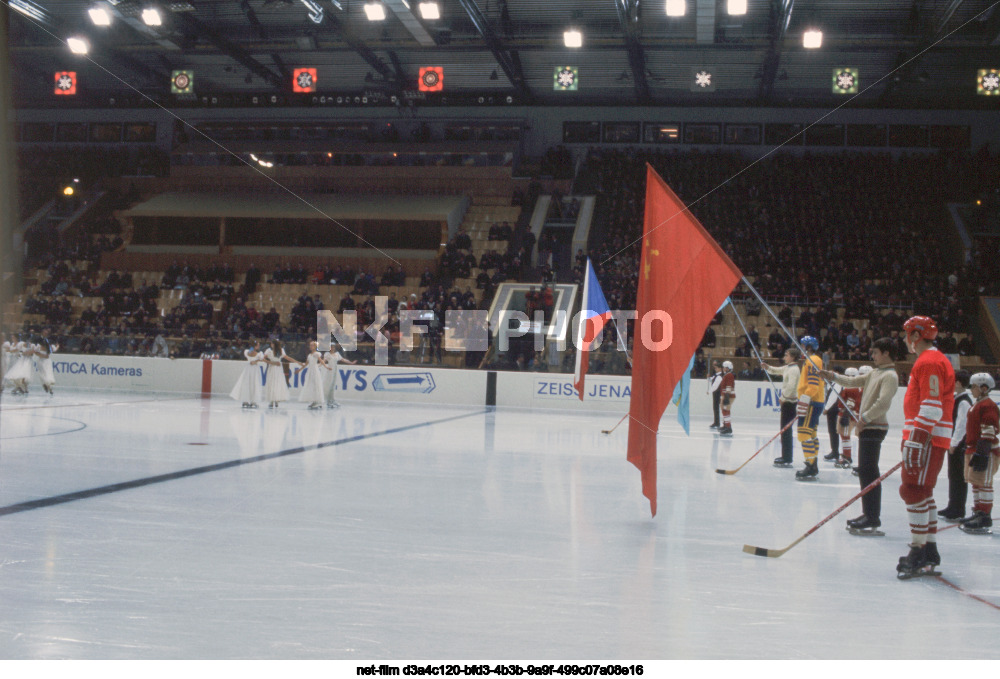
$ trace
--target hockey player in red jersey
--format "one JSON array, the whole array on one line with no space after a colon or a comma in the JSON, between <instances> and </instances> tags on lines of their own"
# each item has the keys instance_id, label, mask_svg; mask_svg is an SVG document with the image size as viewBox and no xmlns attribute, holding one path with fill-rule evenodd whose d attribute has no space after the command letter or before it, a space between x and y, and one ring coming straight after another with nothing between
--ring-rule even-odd
<instances>
[{"instance_id":1,"label":"hockey player in red jersey","mask_svg":"<svg viewBox=\"0 0 1000 679\"><path fill-rule=\"evenodd\" d=\"M972 516L960 522L960 528L965 532L977 534L988 534L992 532L993 480L1000 465L1000 442L997 437L1000 426L1000 409L988 394L995 386L992 376L987 373L977 373L970 377L970 388L976 401L968 415L966 431L965 478L972 485L973 497Z\"/></svg>"},{"instance_id":2,"label":"hockey player in red jersey","mask_svg":"<svg viewBox=\"0 0 1000 679\"><path fill-rule=\"evenodd\" d=\"M955 381L954 370L948 358L933 346L938 330L934 320L924 316L913 316L903 326L907 348L918 356L912 368L904 402L905 421L902 448L902 482L899 492L907 506L911 535L910 552L899 560L897 571L900 579L934 573L934 567L941 563L936 544L937 512L933 490L950 444Z\"/></svg>"},{"instance_id":3,"label":"hockey player in red jersey","mask_svg":"<svg viewBox=\"0 0 1000 679\"><path fill-rule=\"evenodd\" d=\"M723 375L719 390L722 393L721 398L722 427L719 431L720 436L732 436L731 417L731 409L732 401L736 399L735 390L735 375L733 371L733 364L728 360L723 362Z\"/></svg>"},{"instance_id":4,"label":"hockey player in red jersey","mask_svg":"<svg viewBox=\"0 0 1000 679\"><path fill-rule=\"evenodd\" d=\"M841 439L842 453L835 464L839 468L850 468L853 464L853 447L852 438L855 428L855 424L859 417L862 389L857 387L849 387L842 390L839 397L843 402L839 403L838 432ZM844 373L849 377L858 377L860 373L858 369L849 366Z\"/></svg>"}]
</instances>

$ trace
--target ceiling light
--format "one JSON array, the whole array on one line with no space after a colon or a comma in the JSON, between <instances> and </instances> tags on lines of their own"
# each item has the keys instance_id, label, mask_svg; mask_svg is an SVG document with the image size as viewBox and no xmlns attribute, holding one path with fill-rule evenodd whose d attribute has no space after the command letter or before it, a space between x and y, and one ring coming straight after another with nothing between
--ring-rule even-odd
<instances>
[{"instance_id":1,"label":"ceiling light","mask_svg":"<svg viewBox=\"0 0 1000 679\"><path fill-rule=\"evenodd\" d=\"M111 23L111 16L109 12L102 7L95 6L88 10L89 15L93 23L98 26L109 26Z\"/></svg>"},{"instance_id":2,"label":"ceiling light","mask_svg":"<svg viewBox=\"0 0 1000 679\"><path fill-rule=\"evenodd\" d=\"M386 19L385 9L381 2L369 2L364 5L364 10L369 21L381 21Z\"/></svg>"},{"instance_id":3,"label":"ceiling light","mask_svg":"<svg viewBox=\"0 0 1000 679\"><path fill-rule=\"evenodd\" d=\"M418 7L422 18L426 20L436 20L440 18L440 8L437 2L421 2Z\"/></svg>"},{"instance_id":4,"label":"ceiling light","mask_svg":"<svg viewBox=\"0 0 1000 679\"><path fill-rule=\"evenodd\" d=\"M582 47L582 34L579 30L571 29L564 32L564 43L566 47L577 48Z\"/></svg>"},{"instance_id":5,"label":"ceiling light","mask_svg":"<svg viewBox=\"0 0 1000 679\"><path fill-rule=\"evenodd\" d=\"M727 0L727 11L729 15L745 15L747 12L747 0Z\"/></svg>"},{"instance_id":6,"label":"ceiling light","mask_svg":"<svg viewBox=\"0 0 1000 679\"><path fill-rule=\"evenodd\" d=\"M685 0L667 0L666 5L666 12L668 16L678 17L679 16L684 16L686 12L686 4Z\"/></svg>"},{"instance_id":7,"label":"ceiling light","mask_svg":"<svg viewBox=\"0 0 1000 679\"><path fill-rule=\"evenodd\" d=\"M818 30L806 30L803 35L803 48L816 49L821 47L823 35L822 31Z\"/></svg>"},{"instance_id":8,"label":"ceiling light","mask_svg":"<svg viewBox=\"0 0 1000 679\"><path fill-rule=\"evenodd\" d=\"M39 21L43 21L47 20L46 13L38 6L28 0L10 0L9 6L13 9L28 17Z\"/></svg>"},{"instance_id":9,"label":"ceiling light","mask_svg":"<svg viewBox=\"0 0 1000 679\"><path fill-rule=\"evenodd\" d=\"M73 54L86 55L89 51L89 45L85 39L80 37L69 37L67 40L67 44Z\"/></svg>"},{"instance_id":10,"label":"ceiling light","mask_svg":"<svg viewBox=\"0 0 1000 679\"><path fill-rule=\"evenodd\" d=\"M162 19L159 12L156 8L146 8L142 10L142 19L145 24L149 26L158 26L162 25Z\"/></svg>"},{"instance_id":11,"label":"ceiling light","mask_svg":"<svg viewBox=\"0 0 1000 679\"><path fill-rule=\"evenodd\" d=\"M314 23L321 24L323 20L323 8L317 4L314 0L302 0L303 3L309 11L308 18Z\"/></svg>"}]
</instances>

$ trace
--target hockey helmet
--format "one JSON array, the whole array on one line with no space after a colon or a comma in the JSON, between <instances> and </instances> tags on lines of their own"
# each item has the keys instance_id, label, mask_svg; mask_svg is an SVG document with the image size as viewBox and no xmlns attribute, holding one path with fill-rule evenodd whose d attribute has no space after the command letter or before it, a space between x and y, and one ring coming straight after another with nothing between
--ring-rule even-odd
<instances>
[{"instance_id":1,"label":"hockey helmet","mask_svg":"<svg viewBox=\"0 0 1000 679\"><path fill-rule=\"evenodd\" d=\"M725 360L722 365L725 370L732 371L733 369L733 364L731 361Z\"/></svg>"},{"instance_id":2,"label":"hockey helmet","mask_svg":"<svg viewBox=\"0 0 1000 679\"><path fill-rule=\"evenodd\" d=\"M800 341L801 345L807 349L816 351L819 347L819 342L815 337L808 335L802 337Z\"/></svg>"},{"instance_id":3,"label":"hockey helmet","mask_svg":"<svg viewBox=\"0 0 1000 679\"><path fill-rule=\"evenodd\" d=\"M864 376L872 372L873 367L869 365L863 365L858 369L858 373L860 376Z\"/></svg>"},{"instance_id":4,"label":"hockey helmet","mask_svg":"<svg viewBox=\"0 0 1000 679\"><path fill-rule=\"evenodd\" d=\"M991 390L995 388L995 382L992 376L989 373L981 372L972 375L970 379L970 385L975 386L986 386Z\"/></svg>"},{"instance_id":5,"label":"hockey helmet","mask_svg":"<svg viewBox=\"0 0 1000 679\"><path fill-rule=\"evenodd\" d=\"M845 375L849 377L855 377L859 375L859 370L854 367L848 367L845 371Z\"/></svg>"},{"instance_id":6,"label":"hockey helmet","mask_svg":"<svg viewBox=\"0 0 1000 679\"><path fill-rule=\"evenodd\" d=\"M921 338L930 341L934 340L937 336L938 330L936 323L930 318L926 316L913 316L906 321L903 325L904 332L907 337L913 332L918 332Z\"/></svg>"}]
</instances>

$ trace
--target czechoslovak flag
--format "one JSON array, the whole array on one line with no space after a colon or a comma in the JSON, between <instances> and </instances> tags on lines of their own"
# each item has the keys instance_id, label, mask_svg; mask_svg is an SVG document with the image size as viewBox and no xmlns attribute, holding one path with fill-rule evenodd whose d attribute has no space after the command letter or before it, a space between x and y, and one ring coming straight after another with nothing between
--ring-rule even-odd
<instances>
[{"instance_id":1,"label":"czechoslovak flag","mask_svg":"<svg viewBox=\"0 0 1000 679\"><path fill-rule=\"evenodd\" d=\"M583 348L578 348L574 376L574 384L581 402L584 398L584 381L589 365L589 351L594 341L601 336L605 325L611 318L611 312L597 278L589 257L587 263L587 271L584 283L581 312L579 318L577 333L577 345Z\"/></svg>"}]
</instances>

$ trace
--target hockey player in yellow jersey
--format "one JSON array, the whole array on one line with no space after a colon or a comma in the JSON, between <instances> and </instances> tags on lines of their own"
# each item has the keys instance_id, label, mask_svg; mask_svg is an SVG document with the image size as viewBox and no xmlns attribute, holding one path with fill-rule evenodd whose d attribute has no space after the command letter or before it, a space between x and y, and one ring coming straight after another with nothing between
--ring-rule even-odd
<instances>
[{"instance_id":1,"label":"hockey player in yellow jersey","mask_svg":"<svg viewBox=\"0 0 1000 679\"><path fill-rule=\"evenodd\" d=\"M821 357L815 354L820 344L814 336L804 336L799 343L807 350L800 375L797 390L798 395L797 412L798 419L797 430L797 438L801 443L805 460L805 467L796 473L796 480L802 481L813 480L818 476L817 458L820 446L817 433L818 422L825 404L825 388L820 372L824 367Z\"/></svg>"}]
</instances>

